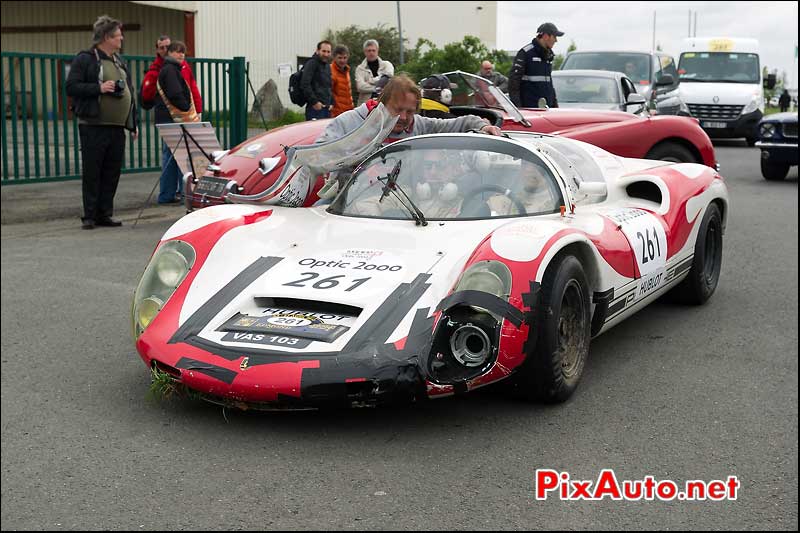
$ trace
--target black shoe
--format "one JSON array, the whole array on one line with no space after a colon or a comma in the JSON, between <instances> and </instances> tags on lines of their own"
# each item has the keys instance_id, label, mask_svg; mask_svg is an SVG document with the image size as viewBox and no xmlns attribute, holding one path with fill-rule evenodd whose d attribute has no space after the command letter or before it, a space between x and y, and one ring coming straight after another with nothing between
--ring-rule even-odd
<instances>
[{"instance_id":1,"label":"black shoe","mask_svg":"<svg viewBox=\"0 0 800 533\"><path fill-rule=\"evenodd\" d=\"M163 202L158 202L159 205L176 205L182 202L180 200L176 198L174 199L169 201Z\"/></svg>"},{"instance_id":2,"label":"black shoe","mask_svg":"<svg viewBox=\"0 0 800 533\"><path fill-rule=\"evenodd\" d=\"M122 226L122 222L113 219L109 217L105 218L99 219L94 223L98 226L117 227Z\"/></svg>"},{"instance_id":3,"label":"black shoe","mask_svg":"<svg viewBox=\"0 0 800 533\"><path fill-rule=\"evenodd\" d=\"M83 219L82 224L82 229L86 230L90 230L95 228L95 221L92 219Z\"/></svg>"}]
</instances>

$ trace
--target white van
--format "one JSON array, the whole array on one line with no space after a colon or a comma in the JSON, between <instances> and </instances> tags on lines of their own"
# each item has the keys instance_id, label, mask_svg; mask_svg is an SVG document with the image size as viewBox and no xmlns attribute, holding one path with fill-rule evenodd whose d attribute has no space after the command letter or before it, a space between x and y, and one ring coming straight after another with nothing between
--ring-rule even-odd
<instances>
[{"instance_id":1,"label":"white van","mask_svg":"<svg viewBox=\"0 0 800 533\"><path fill-rule=\"evenodd\" d=\"M720 38L689 38L684 40L678 66L681 99L686 103L692 116L700 120L700 124L710 137L722 137L729 138L744 137L750 146L754 145L758 136L757 127L764 110L762 73L759 58L758 43L757 39L724 37Z\"/></svg>"}]
</instances>

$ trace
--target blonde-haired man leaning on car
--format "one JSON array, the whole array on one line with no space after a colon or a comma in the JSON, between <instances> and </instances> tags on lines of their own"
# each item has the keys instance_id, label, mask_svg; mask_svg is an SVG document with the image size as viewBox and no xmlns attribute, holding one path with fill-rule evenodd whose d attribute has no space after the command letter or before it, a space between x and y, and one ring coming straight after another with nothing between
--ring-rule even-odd
<instances>
[{"instance_id":1,"label":"blonde-haired man leaning on car","mask_svg":"<svg viewBox=\"0 0 800 533\"><path fill-rule=\"evenodd\" d=\"M391 62L383 60L379 57L379 46L377 40L371 39L364 42L363 49L366 58L356 67L355 79L356 81L356 86L359 96L357 105L361 105L371 98L376 91L376 84L383 76L394 77L394 67Z\"/></svg>"},{"instance_id":2,"label":"blonde-haired man leaning on car","mask_svg":"<svg viewBox=\"0 0 800 533\"><path fill-rule=\"evenodd\" d=\"M433 118L417 115L420 109L421 91L414 81L405 74L400 74L391 79L384 88L380 98L390 115L398 117L398 121L386 140L390 142L412 136L437 133L448 133L476 131L491 135L502 135L500 128L489 124L485 119L472 115L466 115L448 119ZM380 103L374 100L369 101L338 116L329 123L321 136L316 139L315 143L325 143L343 137L363 124L369 113ZM343 178L346 172L332 173L326 185L319 193L320 198L331 199L342 184L338 182L337 176Z\"/></svg>"}]
</instances>

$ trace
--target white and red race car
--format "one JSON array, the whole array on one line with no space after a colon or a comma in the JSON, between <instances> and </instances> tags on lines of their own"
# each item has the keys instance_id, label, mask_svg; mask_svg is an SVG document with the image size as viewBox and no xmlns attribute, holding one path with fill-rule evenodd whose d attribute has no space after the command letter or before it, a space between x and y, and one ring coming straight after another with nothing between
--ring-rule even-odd
<instances>
[{"instance_id":1,"label":"white and red race car","mask_svg":"<svg viewBox=\"0 0 800 533\"><path fill-rule=\"evenodd\" d=\"M191 213L174 224L161 239L136 289L132 316L137 349L144 362L207 399L224 404L270 409L380 404L449 396L507 379L523 397L549 402L565 401L575 390L583 372L591 340L671 290L689 303L702 304L714 293L720 274L723 236L728 210L728 190L717 172L705 165L622 158L579 141L538 134L511 133L504 138L468 133L414 137L384 146L361 162L330 205L302 208L255 203L214 206ZM323 160L326 146L309 151L303 161ZM288 181L271 188L273 200Z\"/></svg>"}]
</instances>

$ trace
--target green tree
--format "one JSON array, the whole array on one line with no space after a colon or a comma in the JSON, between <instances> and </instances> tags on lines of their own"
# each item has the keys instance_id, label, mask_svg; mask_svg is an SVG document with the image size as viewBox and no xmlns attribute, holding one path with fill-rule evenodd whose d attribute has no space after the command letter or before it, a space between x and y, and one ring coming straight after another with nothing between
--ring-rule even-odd
<instances>
[{"instance_id":1,"label":"green tree","mask_svg":"<svg viewBox=\"0 0 800 533\"><path fill-rule=\"evenodd\" d=\"M554 58L553 65L553 70L560 70L562 64L566 56L562 54L556 54ZM574 41L571 41L569 46L567 49L567 53L577 50L577 46L576 46Z\"/></svg>"},{"instance_id":2,"label":"green tree","mask_svg":"<svg viewBox=\"0 0 800 533\"><path fill-rule=\"evenodd\" d=\"M335 32L330 29L324 34L323 38L332 42L335 46L341 44L346 45L350 51L349 64L353 75L357 65L364 61L363 44L367 39L375 39L379 44L379 54L382 59L390 61L395 66L399 65L400 49L400 36L396 28L382 24L371 28L362 28L352 25ZM408 48L407 39L403 37L404 48Z\"/></svg>"},{"instance_id":3,"label":"green tree","mask_svg":"<svg viewBox=\"0 0 800 533\"><path fill-rule=\"evenodd\" d=\"M473 73L478 72L482 60L489 60L493 62L497 71L505 74L510 70L511 60L505 52L497 50L489 50L486 46L478 37L467 35L459 42L447 43L443 48L439 48L429 40L423 38L419 39L414 49L409 51L407 62L400 66L399 70L405 71L414 79L418 81L432 74L440 73L457 70Z\"/></svg>"},{"instance_id":4,"label":"green tree","mask_svg":"<svg viewBox=\"0 0 800 533\"><path fill-rule=\"evenodd\" d=\"M382 24L371 28L361 28L355 25L348 26L335 32L329 28L322 38L333 43L334 47L341 44L347 46L350 52L349 63L354 103L359 99L355 80L355 69L364 60L363 43L369 39L375 39L379 44L379 56L383 59L391 62L395 67L399 64L400 52L400 38L398 30L393 27ZM406 38L402 38L404 49L408 47Z\"/></svg>"},{"instance_id":5,"label":"green tree","mask_svg":"<svg viewBox=\"0 0 800 533\"><path fill-rule=\"evenodd\" d=\"M345 44L350 50L349 64L351 68L351 76L355 75L355 68L364 60L363 43L369 39L377 40L380 47L380 57L393 63L396 72L406 72L417 82L432 74L456 70L474 73L478 71L483 60L493 61L496 71L507 75L514 59L502 50L490 50L478 37L467 35L459 42L449 43L440 48L428 39L420 38L414 48L409 49L407 39L403 39L405 64L399 63L400 37L396 28L382 24L371 28L363 28L353 25L334 31L330 29L323 35L323 39L331 41L334 45ZM354 98L357 96L353 82Z\"/></svg>"}]
</instances>

